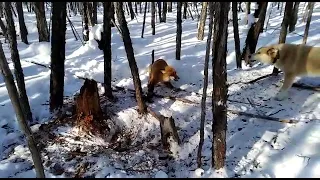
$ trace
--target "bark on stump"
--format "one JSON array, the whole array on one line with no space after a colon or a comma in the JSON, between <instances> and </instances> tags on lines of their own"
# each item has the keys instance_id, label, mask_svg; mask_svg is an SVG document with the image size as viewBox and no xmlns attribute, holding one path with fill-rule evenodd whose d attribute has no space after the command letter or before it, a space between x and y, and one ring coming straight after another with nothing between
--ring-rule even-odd
<instances>
[{"instance_id":1,"label":"bark on stump","mask_svg":"<svg viewBox=\"0 0 320 180\"><path fill-rule=\"evenodd\" d=\"M97 83L95 80L92 80L86 79L83 86L81 87L79 96L76 99L76 110L77 124L83 132L90 132L91 134L98 135L103 135L107 134L106 131L110 133L109 128L103 115L100 105L98 90Z\"/></svg>"}]
</instances>

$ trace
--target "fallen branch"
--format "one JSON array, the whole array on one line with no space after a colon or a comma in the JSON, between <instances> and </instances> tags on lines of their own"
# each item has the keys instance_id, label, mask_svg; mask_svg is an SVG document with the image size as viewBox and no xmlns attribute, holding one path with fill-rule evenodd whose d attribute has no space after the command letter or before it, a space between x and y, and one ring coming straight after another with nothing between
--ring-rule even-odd
<instances>
[{"instance_id":1,"label":"fallen branch","mask_svg":"<svg viewBox=\"0 0 320 180\"><path fill-rule=\"evenodd\" d=\"M242 83L244 84L252 84L263 79L267 78L271 76L274 76L274 74L270 73L272 74L268 74L257 78L247 82Z\"/></svg>"},{"instance_id":2,"label":"fallen branch","mask_svg":"<svg viewBox=\"0 0 320 180\"><path fill-rule=\"evenodd\" d=\"M268 116L260 115L253 114L240 111L239 111L228 109L228 112L242 116L245 116L249 117L262 119L278 122L283 123L296 124L300 121L297 120L289 119L282 119Z\"/></svg>"},{"instance_id":3,"label":"fallen branch","mask_svg":"<svg viewBox=\"0 0 320 180\"><path fill-rule=\"evenodd\" d=\"M275 76L272 74L269 74L262 76L247 82L238 82L232 83L227 86L230 86L236 84L252 84L263 79L267 78L271 76ZM314 87L302 84L297 83L293 83L292 87L294 87L302 89L316 91L320 91L320 87Z\"/></svg>"},{"instance_id":4,"label":"fallen branch","mask_svg":"<svg viewBox=\"0 0 320 180\"><path fill-rule=\"evenodd\" d=\"M300 88L303 89L315 91L320 91L320 87L314 87L302 84L294 83L293 83L292 87Z\"/></svg>"}]
</instances>

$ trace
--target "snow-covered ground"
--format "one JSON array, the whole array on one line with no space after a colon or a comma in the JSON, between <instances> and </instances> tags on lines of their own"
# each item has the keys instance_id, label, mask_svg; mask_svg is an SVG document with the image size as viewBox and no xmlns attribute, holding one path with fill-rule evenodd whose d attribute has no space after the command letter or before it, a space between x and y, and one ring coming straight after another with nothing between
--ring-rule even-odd
<instances>
[{"instance_id":1,"label":"snow-covered ground","mask_svg":"<svg viewBox=\"0 0 320 180\"><path fill-rule=\"evenodd\" d=\"M206 24L204 41L197 40L197 20L183 19L182 30L182 49L180 61L175 60L176 12L174 7L173 13L167 13L167 23L156 22L156 35L151 35L151 13L147 13L145 34L143 40L141 36L143 14L137 13L137 19L130 20L130 16L126 15L144 93L148 79L147 68L151 61L151 51L155 49L155 58L164 58L176 68L181 79L172 85L186 90L173 95L166 87L155 87L156 94L176 96L191 100L194 103L188 103L157 98L149 106L156 112L166 116L173 116L182 144L173 147L173 158L163 160L160 139L160 126L158 121L150 115L141 118L136 111L137 107L133 94L128 91L118 91L113 93L118 99L117 103L103 101L102 105L114 114L111 120L125 130L124 135L131 139L128 150L121 152L105 148L104 143L98 139L77 138L77 129L66 123L56 127L52 125L50 130L40 126L53 120L53 115L48 111L50 69L29 62L36 62L50 66L50 43L44 42L39 43L35 15L24 10L30 45L23 44L18 36L18 47L25 78L26 88L35 121L32 127L41 146L46 177L74 177L74 173L82 177L297 177L320 177L320 96L318 92L291 87L289 100L275 101L273 97L282 84L282 76L267 78L252 84L243 83L272 72L272 66L256 64L251 68L236 70L233 29L231 22L228 26L228 46L227 63L229 88L228 93L228 108L255 114L262 114L274 117L299 120L296 124L275 122L228 113L226 167L216 172L211 169L212 116L211 97L207 98L207 111L205 126L205 140L203 148L203 169L197 169L196 158L199 140L200 112L200 105L203 82L203 69L208 26L208 18ZM25 139L21 133L2 76L0 78L0 177L35 177L35 173ZM97 48L97 44L93 39L83 47L80 40L76 41L72 33L70 25L67 24L66 38L65 89L66 102L73 99L73 95L78 92L84 81L76 76L92 78L99 82L103 82L103 52ZM116 28L112 28L112 85L133 89L133 83L123 43ZM272 9L267 31L261 32L257 48L278 42L279 32L283 16L275 5ZM307 44L320 46L319 30L320 18L320 3L316 3L309 32ZM287 35L286 43L301 43L306 23L302 21L305 3L301 2L296 30ZM239 13L239 30L242 50L248 29L244 22L244 13ZM79 33L82 37L81 15L69 17ZM320 85L320 78L302 78L296 80L306 84ZM8 43L2 38L3 47L11 69L13 70ZM102 8L98 12L98 22L103 23ZM208 95L212 95L212 80L209 80ZM47 12L47 22L50 22L50 8ZM19 35L18 19L15 19L16 29ZM99 83L99 87L102 93L104 88ZM210 66L209 78L212 72Z\"/></svg>"}]
</instances>

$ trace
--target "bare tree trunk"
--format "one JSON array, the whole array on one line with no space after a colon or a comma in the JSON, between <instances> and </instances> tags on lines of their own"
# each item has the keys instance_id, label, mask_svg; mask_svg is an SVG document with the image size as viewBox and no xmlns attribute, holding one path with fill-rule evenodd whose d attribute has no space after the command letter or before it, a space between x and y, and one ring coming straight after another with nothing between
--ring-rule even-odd
<instances>
[{"instance_id":1,"label":"bare tree trunk","mask_svg":"<svg viewBox=\"0 0 320 180\"><path fill-rule=\"evenodd\" d=\"M214 83L212 99L213 115L213 122L212 126L213 132L213 136L212 155L213 153L212 162L213 166L216 170L221 168L225 165L226 145L227 116L227 103L226 105L227 97L227 92L228 90L226 82L227 81L226 64L226 59L228 28L228 14L230 7L230 2L216 2L215 10L214 25L214 38L213 42L214 52L212 61L213 63L213 77Z\"/></svg>"},{"instance_id":2,"label":"bare tree trunk","mask_svg":"<svg viewBox=\"0 0 320 180\"><path fill-rule=\"evenodd\" d=\"M208 2L202 2L202 8L199 22L198 29L198 37L197 35L198 40L203 40L204 36L204 32L205 24L207 16L207 10Z\"/></svg>"},{"instance_id":3,"label":"bare tree trunk","mask_svg":"<svg viewBox=\"0 0 320 180\"><path fill-rule=\"evenodd\" d=\"M22 132L25 136L27 141L29 150L30 150L35 169L37 178L45 178L44 169L42 164L41 155L38 149L35 141L33 137L32 132L29 126L28 125L27 120L24 115L24 111L22 107L21 106L21 102L19 98L18 92L14 82L13 76L9 67L3 51L2 44L0 41L0 70L3 76L10 99L15 112L17 117L18 123Z\"/></svg>"},{"instance_id":4,"label":"bare tree trunk","mask_svg":"<svg viewBox=\"0 0 320 180\"><path fill-rule=\"evenodd\" d=\"M132 5L132 2L127 2L129 7L131 18L132 21L134 18L134 13Z\"/></svg>"},{"instance_id":5,"label":"bare tree trunk","mask_svg":"<svg viewBox=\"0 0 320 180\"><path fill-rule=\"evenodd\" d=\"M252 26L249 31L247 36L245 48L243 49L243 53L242 57L244 57L246 64L251 66L251 61L250 63L249 55L255 52L255 51L259 36L263 28L265 19L267 6L267 2L262 2L261 5L261 9L259 14L259 18L257 22L257 23L252 24Z\"/></svg>"},{"instance_id":6,"label":"bare tree trunk","mask_svg":"<svg viewBox=\"0 0 320 180\"><path fill-rule=\"evenodd\" d=\"M139 6L140 14L142 13L142 2L139 2Z\"/></svg>"},{"instance_id":7,"label":"bare tree trunk","mask_svg":"<svg viewBox=\"0 0 320 180\"><path fill-rule=\"evenodd\" d=\"M51 51L51 63L50 86L50 110L51 112L63 106L64 82L65 69L64 65L65 57L65 45L66 23L66 2L52 2L52 28Z\"/></svg>"},{"instance_id":8,"label":"bare tree trunk","mask_svg":"<svg viewBox=\"0 0 320 180\"><path fill-rule=\"evenodd\" d=\"M105 96L109 98L109 99L113 99L112 88L111 84L112 80L112 59L111 40L111 12L111 6L112 2L106 1L108 2L103 2L104 9L103 22L103 40L104 44L103 48L104 56L104 80Z\"/></svg>"},{"instance_id":9,"label":"bare tree trunk","mask_svg":"<svg viewBox=\"0 0 320 180\"><path fill-rule=\"evenodd\" d=\"M157 5L158 5L158 9L159 21L160 23L163 22L161 14L162 10L162 7L161 2L158 2Z\"/></svg>"},{"instance_id":10,"label":"bare tree trunk","mask_svg":"<svg viewBox=\"0 0 320 180\"><path fill-rule=\"evenodd\" d=\"M97 2L94 1L93 4L93 8L92 12L93 16L93 25L98 24L97 17Z\"/></svg>"},{"instance_id":11,"label":"bare tree trunk","mask_svg":"<svg viewBox=\"0 0 320 180\"><path fill-rule=\"evenodd\" d=\"M167 2L168 6L168 12L172 12L172 2Z\"/></svg>"},{"instance_id":12,"label":"bare tree trunk","mask_svg":"<svg viewBox=\"0 0 320 180\"><path fill-rule=\"evenodd\" d=\"M289 28L289 33L293 32L294 30L295 32L295 26L297 22L298 17L298 13L299 7L300 2L295 2L294 5L292 13L292 19L290 19Z\"/></svg>"},{"instance_id":13,"label":"bare tree trunk","mask_svg":"<svg viewBox=\"0 0 320 180\"><path fill-rule=\"evenodd\" d=\"M182 6L182 2L177 2L177 26L176 43L176 60L180 60L181 52L181 44L182 28L182 21L181 17L182 13L181 14Z\"/></svg>"},{"instance_id":14,"label":"bare tree trunk","mask_svg":"<svg viewBox=\"0 0 320 180\"><path fill-rule=\"evenodd\" d=\"M115 20L115 12L114 3L111 3L111 19L113 22L117 22ZM114 27L114 25L115 24L111 23L111 27Z\"/></svg>"},{"instance_id":15,"label":"bare tree trunk","mask_svg":"<svg viewBox=\"0 0 320 180\"><path fill-rule=\"evenodd\" d=\"M1 2L0 5L0 18L3 18L3 2Z\"/></svg>"},{"instance_id":16,"label":"bare tree trunk","mask_svg":"<svg viewBox=\"0 0 320 180\"><path fill-rule=\"evenodd\" d=\"M83 14L82 19L83 17L84 25L84 30L83 37L84 41L88 41L89 39L89 31L88 20L89 22L88 17L87 9L88 3L88 2L83 2L83 11L82 9Z\"/></svg>"},{"instance_id":17,"label":"bare tree trunk","mask_svg":"<svg viewBox=\"0 0 320 180\"><path fill-rule=\"evenodd\" d=\"M183 15L183 19L187 19L187 2L183 2L183 8L184 6Z\"/></svg>"},{"instance_id":18,"label":"bare tree trunk","mask_svg":"<svg viewBox=\"0 0 320 180\"><path fill-rule=\"evenodd\" d=\"M209 58L210 54L210 50L212 34L213 24L214 6L213 7L214 2L209 2L209 18L210 16L209 23L209 29L206 47L205 64L204 69L203 86L203 90L201 104L201 113L200 132L200 139L198 148L197 159L198 168L202 167L201 166L201 154L202 148L204 141L204 130L206 111L206 100L207 94L208 78Z\"/></svg>"},{"instance_id":19,"label":"bare tree trunk","mask_svg":"<svg viewBox=\"0 0 320 180\"><path fill-rule=\"evenodd\" d=\"M290 19L292 14L293 2L286 2L285 10L283 20L281 25L281 29L279 39L279 43L285 43L286 41L287 32L290 21ZM277 75L279 72L279 71L275 66L272 73L273 75Z\"/></svg>"},{"instance_id":20,"label":"bare tree trunk","mask_svg":"<svg viewBox=\"0 0 320 180\"><path fill-rule=\"evenodd\" d=\"M6 40L7 39L8 39L7 33L7 29L2 20L1 19L0 17L0 26L3 33L5 37L5 42ZM1 3L0 2L0 4L1 4Z\"/></svg>"},{"instance_id":21,"label":"bare tree trunk","mask_svg":"<svg viewBox=\"0 0 320 180\"><path fill-rule=\"evenodd\" d=\"M145 26L145 22L147 9L147 1L145 4L144 14L143 23L142 31L141 38L143 38ZM142 3L142 2L141 1L141 3Z\"/></svg>"},{"instance_id":22,"label":"bare tree trunk","mask_svg":"<svg viewBox=\"0 0 320 180\"><path fill-rule=\"evenodd\" d=\"M134 2L135 6L135 13L138 14L138 11L137 2Z\"/></svg>"},{"instance_id":23,"label":"bare tree trunk","mask_svg":"<svg viewBox=\"0 0 320 180\"><path fill-rule=\"evenodd\" d=\"M39 36L39 42L46 41L46 42L50 42L50 34L48 30L46 18L45 13L44 6L44 2L34 2L34 9L36 16L37 21L37 25Z\"/></svg>"},{"instance_id":24,"label":"bare tree trunk","mask_svg":"<svg viewBox=\"0 0 320 180\"><path fill-rule=\"evenodd\" d=\"M166 22L167 6L167 2L163 2L163 6L162 17L162 22Z\"/></svg>"},{"instance_id":25,"label":"bare tree trunk","mask_svg":"<svg viewBox=\"0 0 320 180\"><path fill-rule=\"evenodd\" d=\"M308 14L308 16L305 29L303 40L303 44L306 44L309 30L310 24L312 17L314 6L314 2L309 2L309 6L310 8Z\"/></svg>"},{"instance_id":26,"label":"bare tree trunk","mask_svg":"<svg viewBox=\"0 0 320 180\"><path fill-rule=\"evenodd\" d=\"M250 7L251 3L250 2L246 2L246 10L247 20L246 24L248 24L248 20L249 16L247 15L249 15L251 10L250 11Z\"/></svg>"},{"instance_id":27,"label":"bare tree trunk","mask_svg":"<svg viewBox=\"0 0 320 180\"><path fill-rule=\"evenodd\" d=\"M233 21L234 35L235 44L236 60L237 68L241 69L242 67L241 57L240 44L239 31L238 27L238 23L237 6L237 2L232 2Z\"/></svg>"},{"instance_id":28,"label":"bare tree trunk","mask_svg":"<svg viewBox=\"0 0 320 180\"><path fill-rule=\"evenodd\" d=\"M88 19L88 24L89 26L93 26L93 22L92 9L92 3L91 2L87 2L87 6L86 10Z\"/></svg>"},{"instance_id":29,"label":"bare tree trunk","mask_svg":"<svg viewBox=\"0 0 320 180\"><path fill-rule=\"evenodd\" d=\"M27 37L28 33L25 23L24 19L24 15L22 6L22 2L16 2L16 6L19 20L19 25L21 37L22 42L26 43L24 44L29 44L28 41Z\"/></svg>"},{"instance_id":30,"label":"bare tree trunk","mask_svg":"<svg viewBox=\"0 0 320 180\"><path fill-rule=\"evenodd\" d=\"M19 52L17 46L16 34L15 27L14 23L10 6L11 2L4 2L4 7L5 17L7 24L7 30L6 32L8 37L10 50L11 54L11 58L14 66L14 72L17 83L18 90L20 103L25 116L25 119L29 121L30 122L32 122L33 118L32 119L32 114L26 90L25 85L23 70L21 66Z\"/></svg>"},{"instance_id":31,"label":"bare tree trunk","mask_svg":"<svg viewBox=\"0 0 320 180\"><path fill-rule=\"evenodd\" d=\"M17 17L17 15L11 3L10 6L12 12L15 17L16 19Z\"/></svg>"},{"instance_id":32,"label":"bare tree trunk","mask_svg":"<svg viewBox=\"0 0 320 180\"><path fill-rule=\"evenodd\" d=\"M152 35L155 35L155 2L151 2L151 23L152 31Z\"/></svg>"},{"instance_id":33,"label":"bare tree trunk","mask_svg":"<svg viewBox=\"0 0 320 180\"><path fill-rule=\"evenodd\" d=\"M139 77L139 73L138 69L134 55L131 38L130 39L130 34L125 17L122 6L122 2L115 2L117 6L115 6L117 18L119 22L125 48L130 67L135 89L136 94L136 98L138 105L139 109L139 113L143 113L143 114L147 112L147 108L145 103L143 99L143 94L141 86L141 82Z\"/></svg>"},{"instance_id":34,"label":"bare tree trunk","mask_svg":"<svg viewBox=\"0 0 320 180\"><path fill-rule=\"evenodd\" d=\"M194 2L195 10L197 14L197 15L199 21L200 15L198 9L197 2Z\"/></svg>"}]
</instances>

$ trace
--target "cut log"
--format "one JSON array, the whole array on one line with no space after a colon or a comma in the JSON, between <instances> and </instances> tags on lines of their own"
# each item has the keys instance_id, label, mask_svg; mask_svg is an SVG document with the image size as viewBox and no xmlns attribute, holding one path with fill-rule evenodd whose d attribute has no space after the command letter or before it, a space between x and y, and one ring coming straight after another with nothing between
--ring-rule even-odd
<instances>
[{"instance_id":1,"label":"cut log","mask_svg":"<svg viewBox=\"0 0 320 180\"><path fill-rule=\"evenodd\" d=\"M103 115L100 105L97 83L95 80L93 80L85 79L84 85L80 88L80 93L76 99L76 108L77 126L79 126L81 131L95 135L106 135L106 133L110 132L110 129Z\"/></svg>"},{"instance_id":2,"label":"cut log","mask_svg":"<svg viewBox=\"0 0 320 180\"><path fill-rule=\"evenodd\" d=\"M148 112L154 117L159 120L160 124L161 132L161 139L163 147L166 150L170 150L169 136L170 137L172 137L174 141L178 143L179 145L181 142L179 136L177 132L177 129L175 125L173 117L166 117L160 114L161 115L158 115L149 108L148 107Z\"/></svg>"}]
</instances>

